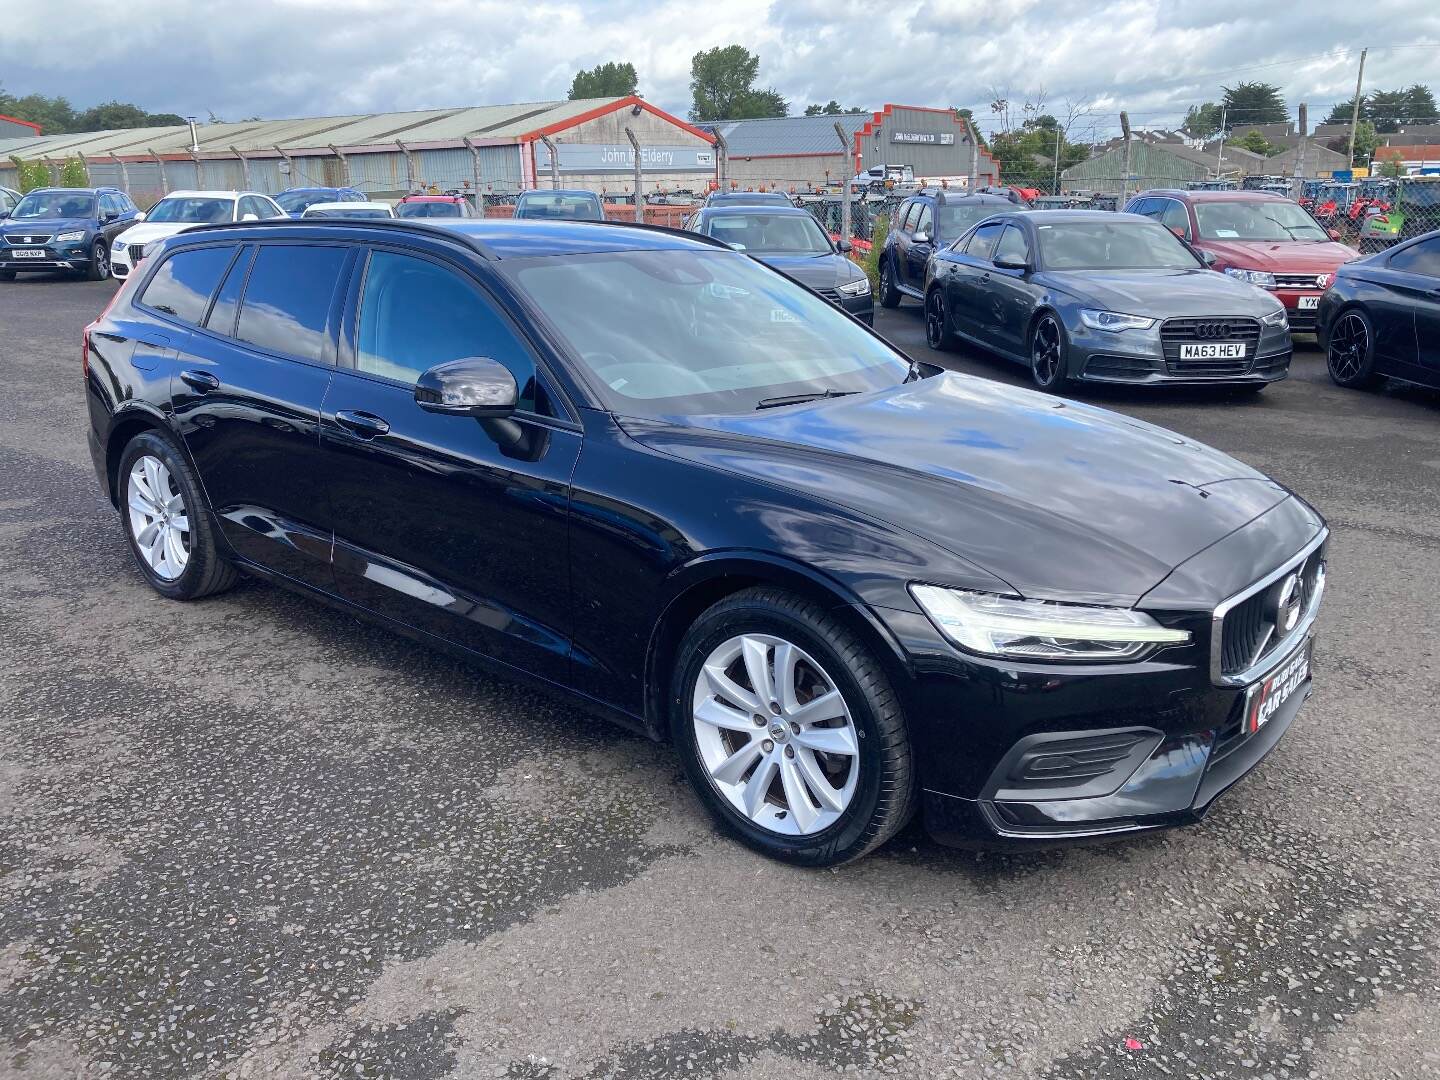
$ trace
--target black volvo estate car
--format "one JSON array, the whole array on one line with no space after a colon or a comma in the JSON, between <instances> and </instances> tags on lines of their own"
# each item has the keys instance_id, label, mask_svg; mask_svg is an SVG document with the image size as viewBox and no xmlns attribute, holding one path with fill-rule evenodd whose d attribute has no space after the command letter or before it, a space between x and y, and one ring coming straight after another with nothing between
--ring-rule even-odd
<instances>
[{"instance_id":1,"label":"black volvo estate car","mask_svg":"<svg viewBox=\"0 0 1440 1080\"><path fill-rule=\"evenodd\" d=\"M1191 822L1277 743L1309 692L1312 630L1324 585L1326 525L1304 501L1242 463L1173 433L1089 406L916 365L812 292L744 255L702 238L621 223L332 221L206 226L163 241L84 336L91 453L145 580L167 598L195 600L252 573L565 694L576 703L675 745L700 797L722 826L763 853L814 866L860 857L921 811L932 835L956 844L1026 846Z\"/></svg>"}]
</instances>

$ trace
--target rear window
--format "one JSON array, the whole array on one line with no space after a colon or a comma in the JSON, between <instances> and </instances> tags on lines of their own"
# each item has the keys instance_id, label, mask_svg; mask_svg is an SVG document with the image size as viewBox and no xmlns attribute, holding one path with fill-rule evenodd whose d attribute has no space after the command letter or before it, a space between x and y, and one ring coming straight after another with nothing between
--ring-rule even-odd
<instances>
[{"instance_id":1,"label":"rear window","mask_svg":"<svg viewBox=\"0 0 1440 1080\"><path fill-rule=\"evenodd\" d=\"M223 245L178 251L166 259L146 285L139 302L149 308L194 325L199 325L204 316L210 300L235 252L235 245Z\"/></svg>"},{"instance_id":2,"label":"rear window","mask_svg":"<svg viewBox=\"0 0 1440 1080\"><path fill-rule=\"evenodd\" d=\"M327 323L339 276L349 251L339 246L315 247L292 245L261 246L253 264L245 290L235 337L260 348L318 362L327 358Z\"/></svg>"},{"instance_id":3,"label":"rear window","mask_svg":"<svg viewBox=\"0 0 1440 1080\"><path fill-rule=\"evenodd\" d=\"M403 218L446 218L461 217L462 213L458 204L454 202L401 202L395 206L396 216Z\"/></svg>"},{"instance_id":4,"label":"rear window","mask_svg":"<svg viewBox=\"0 0 1440 1080\"><path fill-rule=\"evenodd\" d=\"M592 196L543 194L539 195L526 195L521 199L516 216L523 218L541 218L575 220L600 220L603 216L597 199Z\"/></svg>"}]
</instances>

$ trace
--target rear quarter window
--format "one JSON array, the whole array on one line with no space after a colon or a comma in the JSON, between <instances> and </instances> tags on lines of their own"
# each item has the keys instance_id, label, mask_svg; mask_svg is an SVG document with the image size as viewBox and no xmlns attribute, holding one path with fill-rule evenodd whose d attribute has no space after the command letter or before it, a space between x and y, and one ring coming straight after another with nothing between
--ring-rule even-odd
<instances>
[{"instance_id":1,"label":"rear quarter window","mask_svg":"<svg viewBox=\"0 0 1440 1080\"><path fill-rule=\"evenodd\" d=\"M141 305L189 324L199 325L205 315L211 297L235 254L236 245L221 245L177 251L163 262L145 286L139 300Z\"/></svg>"}]
</instances>

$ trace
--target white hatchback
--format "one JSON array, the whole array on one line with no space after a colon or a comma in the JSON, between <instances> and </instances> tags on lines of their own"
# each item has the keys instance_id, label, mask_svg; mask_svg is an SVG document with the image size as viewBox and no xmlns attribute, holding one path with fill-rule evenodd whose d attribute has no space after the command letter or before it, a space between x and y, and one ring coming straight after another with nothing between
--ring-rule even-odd
<instances>
[{"instance_id":1,"label":"white hatchback","mask_svg":"<svg viewBox=\"0 0 1440 1080\"><path fill-rule=\"evenodd\" d=\"M199 225L283 218L288 216L271 197L254 192L189 190L171 192L144 214L142 220L116 237L111 250L112 274L123 280L139 262L147 245Z\"/></svg>"},{"instance_id":2,"label":"white hatchback","mask_svg":"<svg viewBox=\"0 0 1440 1080\"><path fill-rule=\"evenodd\" d=\"M304 210L301 216L305 219L324 218L392 218L396 217L392 204L379 201L350 201L312 204Z\"/></svg>"}]
</instances>

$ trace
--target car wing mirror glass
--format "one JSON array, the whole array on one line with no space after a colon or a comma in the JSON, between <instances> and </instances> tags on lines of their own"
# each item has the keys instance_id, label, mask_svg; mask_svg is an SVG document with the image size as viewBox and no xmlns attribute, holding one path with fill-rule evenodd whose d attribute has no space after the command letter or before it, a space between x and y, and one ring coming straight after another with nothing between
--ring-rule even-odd
<instances>
[{"instance_id":1,"label":"car wing mirror glass","mask_svg":"<svg viewBox=\"0 0 1440 1080\"><path fill-rule=\"evenodd\" d=\"M994 265L999 269L1019 271L1028 271L1030 267L1027 260L1007 257L997 257L994 261Z\"/></svg>"},{"instance_id":2,"label":"car wing mirror glass","mask_svg":"<svg viewBox=\"0 0 1440 1080\"><path fill-rule=\"evenodd\" d=\"M929 234L923 231L917 231L914 235L913 240L916 244L921 244L927 243L931 240Z\"/></svg>"},{"instance_id":3,"label":"car wing mirror glass","mask_svg":"<svg viewBox=\"0 0 1440 1080\"><path fill-rule=\"evenodd\" d=\"M487 357L467 357L437 365L424 372L416 382L414 397L421 408L431 412L482 418L504 418L514 413L518 404L518 390L513 374L497 360Z\"/></svg>"},{"instance_id":4,"label":"car wing mirror glass","mask_svg":"<svg viewBox=\"0 0 1440 1080\"><path fill-rule=\"evenodd\" d=\"M852 242L846 239L842 239L837 242L836 247L839 252L844 253L849 253L853 247Z\"/></svg>"},{"instance_id":5,"label":"car wing mirror glass","mask_svg":"<svg viewBox=\"0 0 1440 1080\"><path fill-rule=\"evenodd\" d=\"M252 212L253 213L247 213L242 216L241 221L244 222L259 221L258 215Z\"/></svg>"},{"instance_id":6,"label":"car wing mirror glass","mask_svg":"<svg viewBox=\"0 0 1440 1080\"><path fill-rule=\"evenodd\" d=\"M137 211L133 219L137 222L143 222L146 218L146 213L143 211Z\"/></svg>"}]
</instances>

